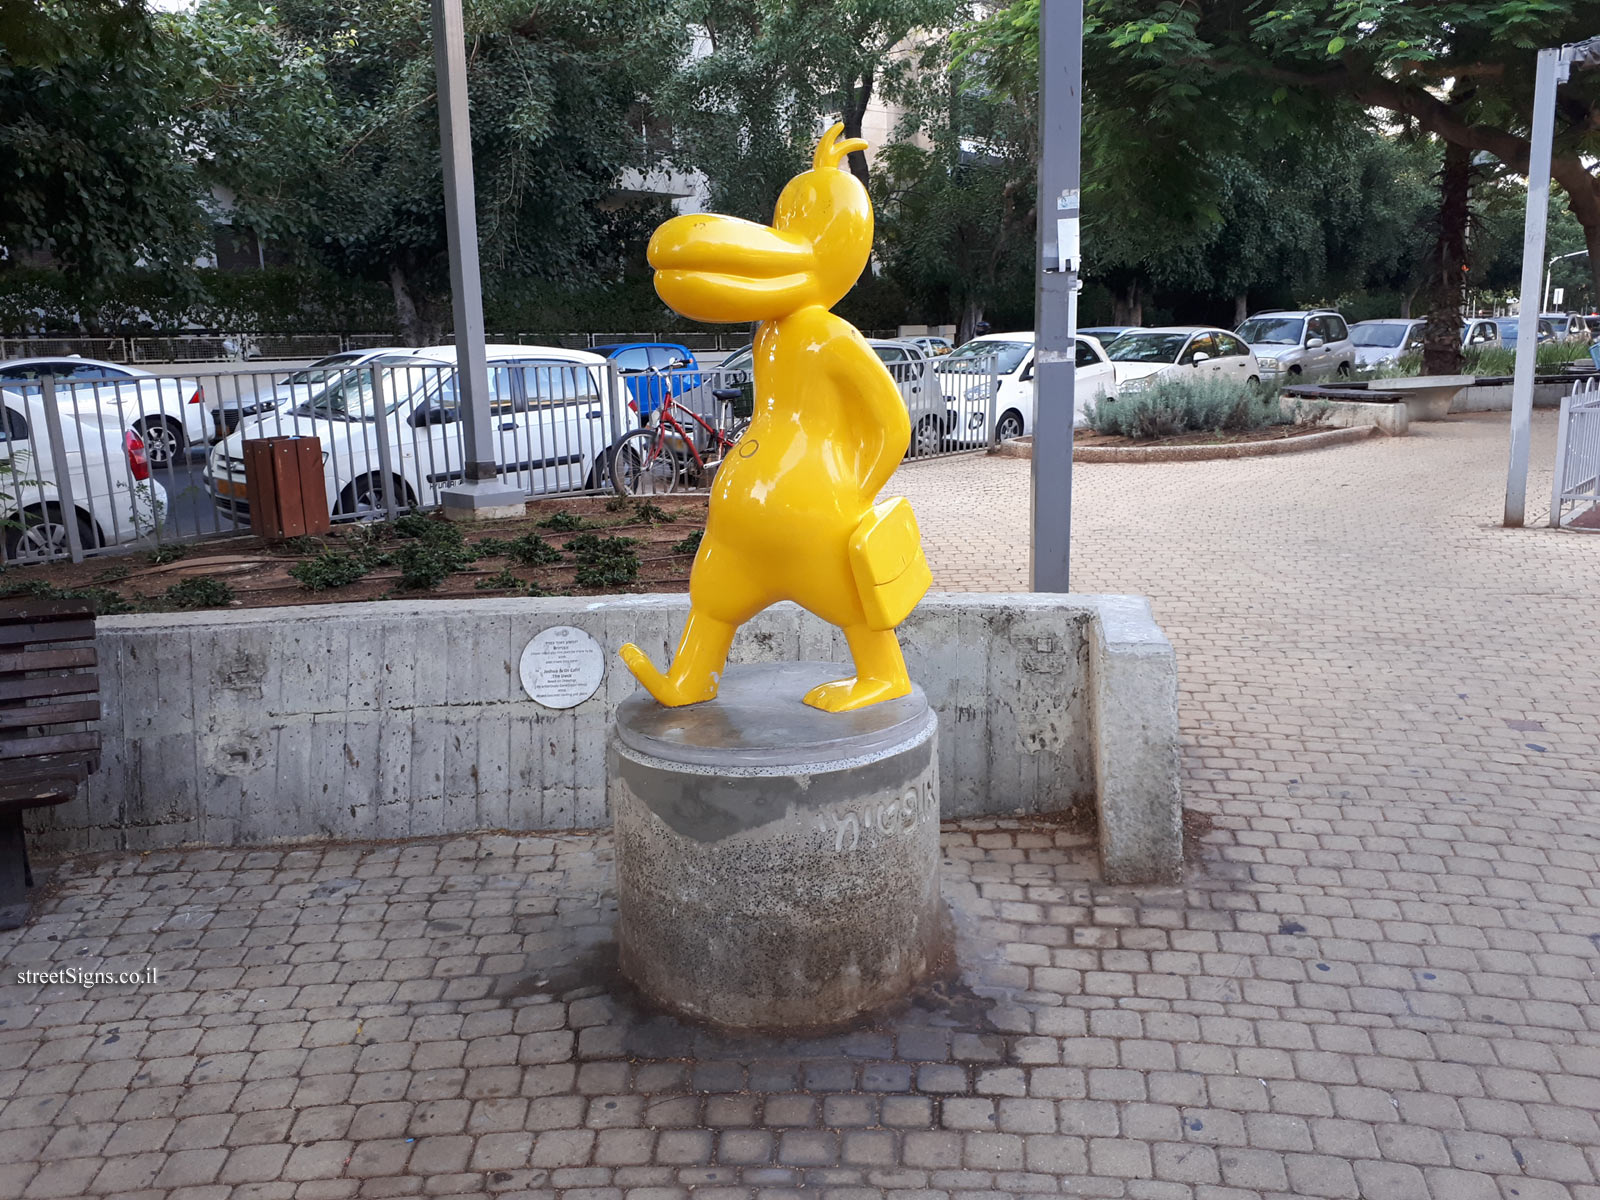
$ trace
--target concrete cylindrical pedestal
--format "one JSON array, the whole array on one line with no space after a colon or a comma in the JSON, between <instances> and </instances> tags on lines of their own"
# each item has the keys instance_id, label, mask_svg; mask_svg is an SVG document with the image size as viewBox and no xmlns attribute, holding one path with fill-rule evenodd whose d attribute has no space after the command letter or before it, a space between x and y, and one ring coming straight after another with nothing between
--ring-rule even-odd
<instances>
[{"instance_id":1,"label":"concrete cylindrical pedestal","mask_svg":"<svg viewBox=\"0 0 1600 1200\"><path fill-rule=\"evenodd\" d=\"M930 968L938 953L939 804L935 716L919 688L910 696L844 714L822 713L800 702L806 691L849 670L829 663L776 663L730 668L715 701L682 708L663 708L642 691L619 706L611 740L609 796L616 830L620 958L623 971L646 996L671 1009L731 1028L802 1027L835 1024L901 996Z\"/></svg>"}]
</instances>

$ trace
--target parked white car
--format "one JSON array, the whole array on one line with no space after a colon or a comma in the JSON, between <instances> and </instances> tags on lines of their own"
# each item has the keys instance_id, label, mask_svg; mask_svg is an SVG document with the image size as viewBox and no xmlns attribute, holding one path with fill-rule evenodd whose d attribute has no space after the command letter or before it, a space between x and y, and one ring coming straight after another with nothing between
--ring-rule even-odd
<instances>
[{"instance_id":1,"label":"parked white car","mask_svg":"<svg viewBox=\"0 0 1600 1200\"><path fill-rule=\"evenodd\" d=\"M907 454L910 458L936 454L942 446L949 419L948 405L935 368L935 360L925 355L918 347L902 340L867 339L868 343L896 381L910 417L912 432Z\"/></svg>"},{"instance_id":2,"label":"parked white car","mask_svg":"<svg viewBox=\"0 0 1600 1200\"><path fill-rule=\"evenodd\" d=\"M337 386L350 370L372 362L384 356L408 353L406 347L378 347L369 349L334 353L295 371L247 396L242 388L235 396L222 395L215 398L222 423L219 437L233 432L242 420L275 410L286 405L293 406L313 400L328 388Z\"/></svg>"},{"instance_id":3,"label":"parked white car","mask_svg":"<svg viewBox=\"0 0 1600 1200\"><path fill-rule=\"evenodd\" d=\"M307 401L253 417L213 448L203 475L215 507L236 518L248 513L243 441L270 436L316 436L321 442L328 505L333 516L358 516L383 509L384 475L380 430L387 433L393 490L401 507L438 505L440 490L463 479L463 453L453 345L382 354ZM603 483L607 448L619 432L606 389L605 359L589 352L537 346L489 345L487 351L496 455L501 480L532 495L574 490Z\"/></svg>"},{"instance_id":4,"label":"parked white car","mask_svg":"<svg viewBox=\"0 0 1600 1200\"><path fill-rule=\"evenodd\" d=\"M1354 363L1354 350L1346 323L1341 315L1329 310L1275 311L1256 314L1240 324L1234 332L1255 354L1263 376L1302 376L1308 379L1350 374Z\"/></svg>"},{"instance_id":5,"label":"parked white car","mask_svg":"<svg viewBox=\"0 0 1600 1200\"><path fill-rule=\"evenodd\" d=\"M1146 390L1155 379L1192 374L1226 379L1240 383L1260 383L1260 372L1255 355L1245 343L1228 331L1213 327L1187 326L1171 326L1132 330L1121 334L1104 348L1114 368L1119 397Z\"/></svg>"},{"instance_id":6,"label":"parked white car","mask_svg":"<svg viewBox=\"0 0 1600 1200\"><path fill-rule=\"evenodd\" d=\"M91 548L139 542L153 535L166 510L166 492L150 475L146 449L137 435L121 427L114 410L84 407L75 417L67 404L59 402L64 462L52 453L43 398L37 390L0 390L0 525L7 562L45 561L66 556L69 549L68 521L75 522L81 546ZM63 481L70 487L72 505L65 504Z\"/></svg>"},{"instance_id":7,"label":"parked white car","mask_svg":"<svg viewBox=\"0 0 1600 1200\"><path fill-rule=\"evenodd\" d=\"M41 376L54 376L57 395L68 411L114 406L121 411L124 426L143 441L150 466L162 468L184 456L191 447L207 445L218 434L214 401L209 403L198 380L163 377L126 365L72 356L18 359L0 363L0 387L37 383Z\"/></svg>"},{"instance_id":8,"label":"parked white car","mask_svg":"<svg viewBox=\"0 0 1600 1200\"><path fill-rule=\"evenodd\" d=\"M982 335L972 339L935 363L935 369L942 374L970 372L991 357L996 360L997 388L994 407L994 430L989 429L988 395L979 395L986 385L973 383L958 406L965 412L965 429L951 431L952 436L968 442L987 440L991 433L1000 441L1031 433L1034 426L1035 401L1034 380L1034 335L1033 331ZM1092 401L1097 403L1118 394L1114 369L1099 341L1080 334L1076 339L1074 425L1086 425L1085 408Z\"/></svg>"},{"instance_id":9,"label":"parked white car","mask_svg":"<svg viewBox=\"0 0 1600 1200\"><path fill-rule=\"evenodd\" d=\"M941 336L933 335L912 335L898 340L904 341L916 346L926 355L930 357L941 357L952 352L954 347L950 340Z\"/></svg>"}]
</instances>

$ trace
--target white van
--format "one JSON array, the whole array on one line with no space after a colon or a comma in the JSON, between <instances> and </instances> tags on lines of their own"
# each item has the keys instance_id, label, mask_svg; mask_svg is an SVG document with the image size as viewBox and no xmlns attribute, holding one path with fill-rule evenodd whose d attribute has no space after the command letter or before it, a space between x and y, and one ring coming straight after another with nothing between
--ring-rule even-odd
<instances>
[{"instance_id":1,"label":"white van","mask_svg":"<svg viewBox=\"0 0 1600 1200\"><path fill-rule=\"evenodd\" d=\"M0 525L6 562L38 562L67 557L69 549L68 521L75 522L81 546L86 549L139 542L153 536L166 511L166 492L150 475L146 449L138 435L123 428L120 411L114 406L71 408L59 399L64 464L52 453L42 394L31 389L0 391ZM71 506L66 505L62 485L64 474L72 495Z\"/></svg>"},{"instance_id":2,"label":"white van","mask_svg":"<svg viewBox=\"0 0 1600 1200\"><path fill-rule=\"evenodd\" d=\"M381 354L309 399L250 418L211 451L203 477L215 506L235 519L248 516L243 441L274 436L315 436L321 441L328 506L334 517L354 517L383 510L384 474L380 427L386 432L395 497L402 507L438 505L440 490L463 480L463 453L454 347L446 346ZM494 443L501 481L534 495L601 486L607 448L617 435L604 358L588 352L537 346L489 345L487 351Z\"/></svg>"},{"instance_id":3,"label":"white van","mask_svg":"<svg viewBox=\"0 0 1600 1200\"><path fill-rule=\"evenodd\" d=\"M935 370L942 373L962 370L991 357L996 360L997 390L993 431L989 429L986 408L971 408L967 411L965 431L952 431L952 437L970 442L987 440L991 431L999 441L1032 433L1034 425L1035 401L1034 376L1034 333L1033 331L982 335L966 342L950 354L935 360ZM1117 396L1117 384L1113 367L1098 339L1079 334L1076 339L1074 426L1086 426L1085 405Z\"/></svg>"}]
</instances>

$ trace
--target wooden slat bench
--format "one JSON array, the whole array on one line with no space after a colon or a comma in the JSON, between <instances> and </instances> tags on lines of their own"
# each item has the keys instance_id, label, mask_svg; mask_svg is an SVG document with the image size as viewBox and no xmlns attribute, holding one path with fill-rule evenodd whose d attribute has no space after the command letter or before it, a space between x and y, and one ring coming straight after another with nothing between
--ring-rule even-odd
<instances>
[{"instance_id":1,"label":"wooden slat bench","mask_svg":"<svg viewBox=\"0 0 1600 1200\"><path fill-rule=\"evenodd\" d=\"M28 889L33 886L22 824L23 810L58 804L72 799L87 776L99 766L100 732L75 728L100 717L93 609L81 601L22 599L0 601L0 930L16 928L26 920L29 909Z\"/></svg>"}]
</instances>

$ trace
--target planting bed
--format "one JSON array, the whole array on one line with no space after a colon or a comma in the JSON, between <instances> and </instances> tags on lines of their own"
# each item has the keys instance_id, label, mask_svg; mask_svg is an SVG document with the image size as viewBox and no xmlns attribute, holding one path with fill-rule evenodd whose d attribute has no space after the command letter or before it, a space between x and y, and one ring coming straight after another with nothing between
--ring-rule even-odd
<instances>
[{"instance_id":1,"label":"planting bed","mask_svg":"<svg viewBox=\"0 0 1600 1200\"><path fill-rule=\"evenodd\" d=\"M684 592L706 513L705 495L658 497L649 505L603 497L569 497L529 502L524 518L482 525L461 526L432 515L411 514L395 522L337 527L330 535L270 545L256 536L228 537L148 552L93 558L84 562L10 566L0 572L0 599L10 595L86 594L105 613L229 607L256 607L392 599Z\"/></svg>"}]
</instances>

